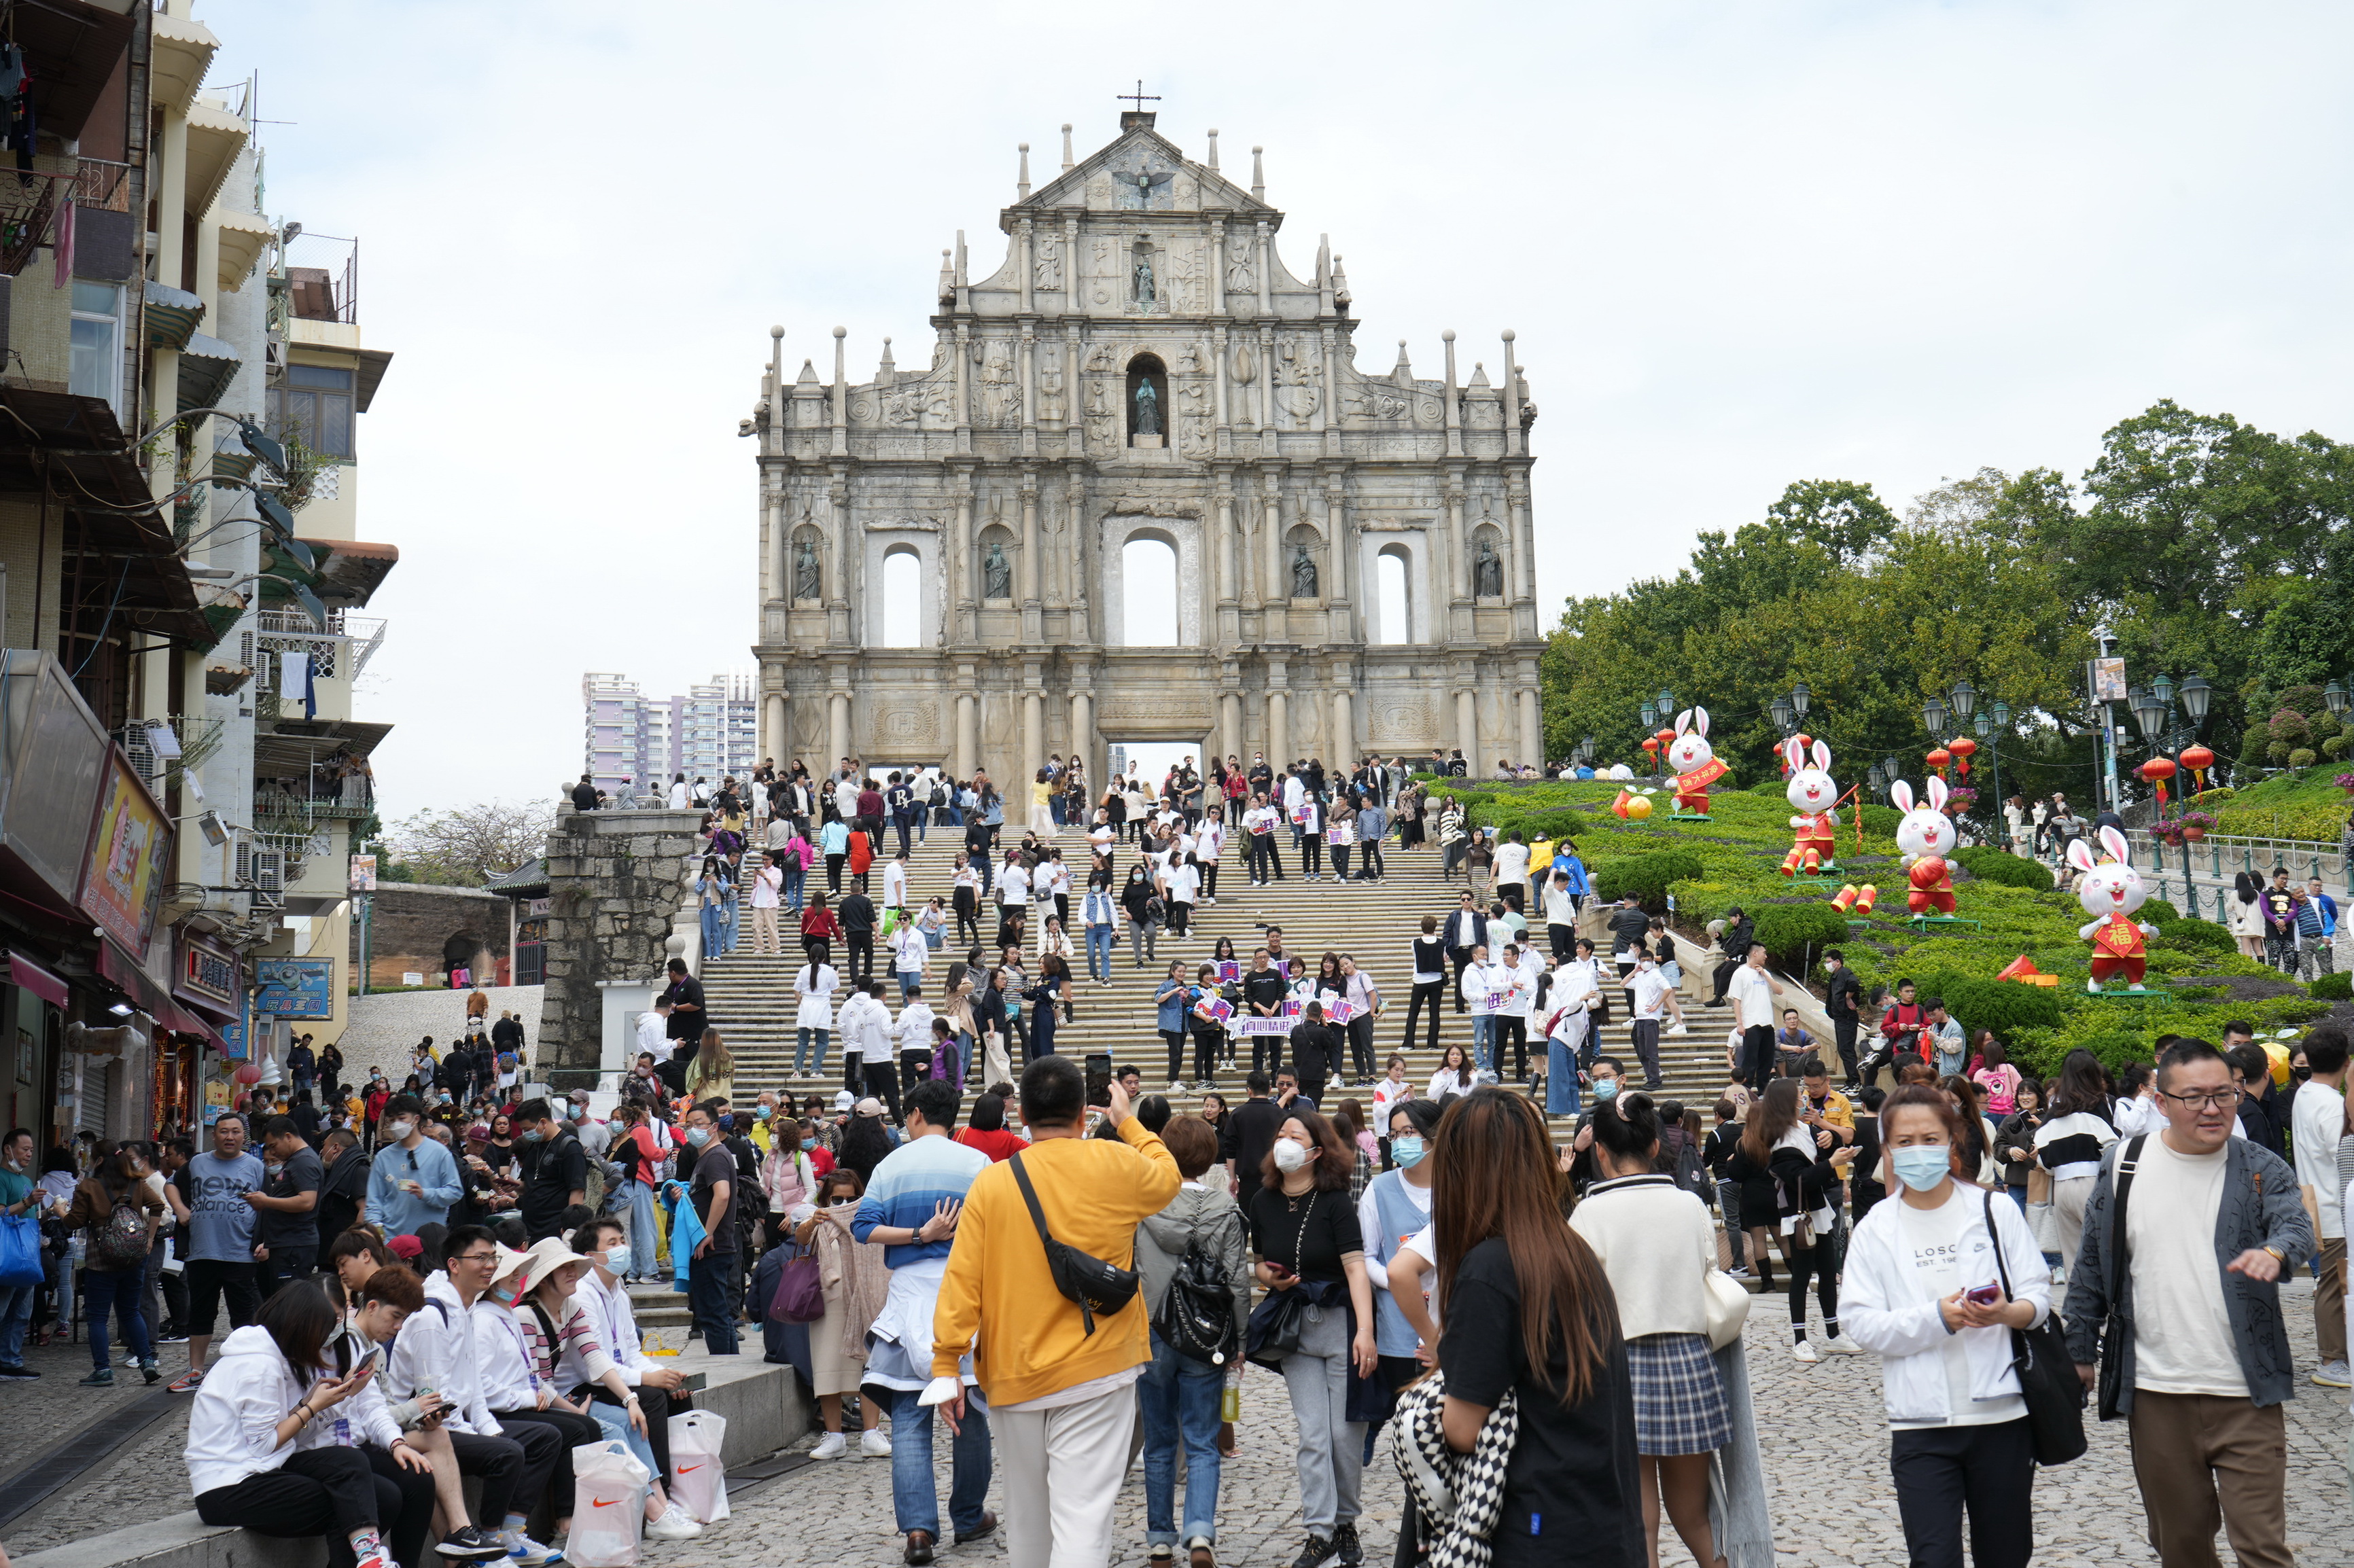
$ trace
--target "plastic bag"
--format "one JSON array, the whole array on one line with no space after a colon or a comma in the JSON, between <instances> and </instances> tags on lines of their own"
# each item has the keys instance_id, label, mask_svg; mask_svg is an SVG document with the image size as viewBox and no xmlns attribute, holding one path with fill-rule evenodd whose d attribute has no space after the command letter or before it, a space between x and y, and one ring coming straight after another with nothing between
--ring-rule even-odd
<instances>
[{"instance_id":1,"label":"plastic bag","mask_svg":"<svg viewBox=\"0 0 2354 1568\"><path fill-rule=\"evenodd\" d=\"M0 1218L0 1287L37 1287L46 1277L41 1255L39 1221L30 1213Z\"/></svg>"},{"instance_id":2,"label":"plastic bag","mask_svg":"<svg viewBox=\"0 0 2354 1568\"><path fill-rule=\"evenodd\" d=\"M590 1400L588 1404L588 1412L603 1432L608 1441L620 1443L646 1467L650 1477L657 1472L656 1462L648 1438L640 1436L631 1425L624 1409L599 1401Z\"/></svg>"},{"instance_id":3,"label":"plastic bag","mask_svg":"<svg viewBox=\"0 0 2354 1568\"><path fill-rule=\"evenodd\" d=\"M574 1447L571 1459L576 1487L576 1510L563 1552L575 1568L634 1568L639 1562L644 1505L652 1472L631 1454L625 1444L610 1441Z\"/></svg>"},{"instance_id":4,"label":"plastic bag","mask_svg":"<svg viewBox=\"0 0 2354 1568\"><path fill-rule=\"evenodd\" d=\"M726 1418L710 1411L699 1409L671 1416L672 1498L696 1521L710 1525L730 1517L723 1454Z\"/></svg>"}]
</instances>

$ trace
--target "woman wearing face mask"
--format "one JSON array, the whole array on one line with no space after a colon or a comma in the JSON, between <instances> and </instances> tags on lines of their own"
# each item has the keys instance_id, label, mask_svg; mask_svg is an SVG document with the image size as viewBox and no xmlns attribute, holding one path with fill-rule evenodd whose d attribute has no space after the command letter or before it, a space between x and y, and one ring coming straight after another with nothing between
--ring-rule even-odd
<instances>
[{"instance_id":1,"label":"woman wearing face mask","mask_svg":"<svg viewBox=\"0 0 2354 1568\"><path fill-rule=\"evenodd\" d=\"M1378 1368L1378 1351L1364 1244L1347 1186L1355 1158L1322 1115L1297 1110L1284 1120L1262 1168L1260 1183L1248 1193L1248 1215L1259 1283L1271 1291L1300 1289L1311 1293L1299 1350L1283 1358L1282 1370L1299 1432L1297 1468L1308 1541L1299 1562L1311 1568L1336 1555L1350 1568L1363 1561L1356 1529L1366 1422L1350 1419L1350 1373L1370 1379Z\"/></svg>"},{"instance_id":2,"label":"woman wearing face mask","mask_svg":"<svg viewBox=\"0 0 2354 1568\"><path fill-rule=\"evenodd\" d=\"M1949 1099L1930 1085L1907 1085L1890 1094L1880 1112L1888 1168L1902 1185L1901 1201L1878 1204L1852 1232L1846 1265L1848 1328L1861 1345L1882 1355L1884 1401L1891 1425L1890 1465L1912 1563L1919 1568L1957 1561L1967 1499L1972 1560L1984 1568L2023 1568L2032 1556L2032 1446L2009 1333L2039 1325L2051 1309L2049 1275L2030 1227L2013 1206L1956 1180L1962 1125Z\"/></svg>"},{"instance_id":3,"label":"woman wearing face mask","mask_svg":"<svg viewBox=\"0 0 2354 1568\"><path fill-rule=\"evenodd\" d=\"M856 1393L866 1360L866 1333L882 1309L888 1289L888 1270L883 1245L858 1243L850 1229L864 1189L858 1173L845 1167L821 1180L815 1197L816 1209L800 1225L795 1240L817 1255L824 1305L823 1316L808 1326L812 1386L818 1397L825 1435L810 1457L818 1460L836 1458L846 1451L842 1404L843 1395ZM886 1458L893 1452L889 1438L876 1429L881 1409L878 1399L862 1398L863 1456Z\"/></svg>"},{"instance_id":4,"label":"woman wearing face mask","mask_svg":"<svg viewBox=\"0 0 2354 1568\"><path fill-rule=\"evenodd\" d=\"M808 1152L800 1147L798 1137L778 1137L759 1165L760 1183L768 1200L765 1222L766 1246L776 1247L790 1226L788 1215L815 1200L819 1180ZM787 1124L788 1129L797 1131L793 1124Z\"/></svg>"},{"instance_id":5,"label":"woman wearing face mask","mask_svg":"<svg viewBox=\"0 0 2354 1568\"><path fill-rule=\"evenodd\" d=\"M1837 1139L1802 1118L1802 1080L1775 1079L1749 1116L1732 1169L1743 1178L1742 1214L1751 1225L1752 1251L1763 1269L1768 1234L1780 1247L1791 1272L1788 1296L1795 1360L1812 1364L1821 1358L1807 1337L1806 1290L1810 1280L1816 1283L1828 1348L1834 1354L1859 1354L1860 1347L1841 1335L1837 1277L1829 1247L1816 1243L1830 1227L1825 1193L1831 1175L1823 1157Z\"/></svg>"},{"instance_id":6,"label":"woman wearing face mask","mask_svg":"<svg viewBox=\"0 0 2354 1568\"><path fill-rule=\"evenodd\" d=\"M1416 1352L1420 1339L1392 1295L1388 1266L1405 1240L1430 1224L1434 1164L1426 1157L1442 1115L1435 1100L1410 1098L1391 1103L1384 1123L1394 1166L1369 1183L1358 1203L1357 1219L1365 1245L1364 1269L1373 1291L1380 1383L1384 1384L1383 1422L1394 1406L1396 1392L1422 1373ZM1369 1423L1368 1446L1382 1422Z\"/></svg>"},{"instance_id":7,"label":"woman wearing face mask","mask_svg":"<svg viewBox=\"0 0 2354 1568\"><path fill-rule=\"evenodd\" d=\"M503 1429L525 1422L554 1428L564 1451L551 1479L549 1497L557 1536L568 1531L575 1506L575 1484L569 1456L574 1447L604 1441L597 1421L560 1395L536 1363L516 1309L527 1297L535 1253L508 1251L500 1255L504 1269L468 1310L484 1404Z\"/></svg>"}]
</instances>

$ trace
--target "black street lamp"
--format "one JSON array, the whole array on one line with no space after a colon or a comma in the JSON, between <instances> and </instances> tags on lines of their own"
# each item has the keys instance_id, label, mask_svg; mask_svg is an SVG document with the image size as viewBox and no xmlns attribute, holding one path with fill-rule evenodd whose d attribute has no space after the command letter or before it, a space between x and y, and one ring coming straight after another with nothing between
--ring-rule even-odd
<instances>
[{"instance_id":1,"label":"black street lamp","mask_svg":"<svg viewBox=\"0 0 2354 1568\"><path fill-rule=\"evenodd\" d=\"M1792 698L1778 694L1772 699L1769 706L1772 717L1779 732L1786 739L1796 732L1796 710Z\"/></svg>"},{"instance_id":2,"label":"black street lamp","mask_svg":"<svg viewBox=\"0 0 2354 1568\"><path fill-rule=\"evenodd\" d=\"M1947 727L1948 711L1946 703L1938 696L1933 695L1925 702L1922 711L1923 722L1933 741L1942 744Z\"/></svg>"},{"instance_id":3,"label":"black street lamp","mask_svg":"<svg viewBox=\"0 0 2354 1568\"><path fill-rule=\"evenodd\" d=\"M1795 684L1790 694L1790 700L1797 718L1803 721L1808 711L1811 699L1810 690L1805 683L1801 682Z\"/></svg>"},{"instance_id":4,"label":"black street lamp","mask_svg":"<svg viewBox=\"0 0 2354 1568\"><path fill-rule=\"evenodd\" d=\"M1887 794L1889 780L1881 763L1874 762L1868 769L1868 780L1870 788L1875 796L1885 800Z\"/></svg>"},{"instance_id":5,"label":"black street lamp","mask_svg":"<svg viewBox=\"0 0 2354 1568\"><path fill-rule=\"evenodd\" d=\"M2326 705L2333 715L2343 716L2349 707L2349 691L2342 681L2333 678L2324 687L2323 695ZM2193 717L2202 717L2207 694L2202 691L2199 711ZM2186 682L2184 698L2187 708L2190 705L2189 682ZM2205 683L2202 680L2200 683L2203 688Z\"/></svg>"}]
</instances>

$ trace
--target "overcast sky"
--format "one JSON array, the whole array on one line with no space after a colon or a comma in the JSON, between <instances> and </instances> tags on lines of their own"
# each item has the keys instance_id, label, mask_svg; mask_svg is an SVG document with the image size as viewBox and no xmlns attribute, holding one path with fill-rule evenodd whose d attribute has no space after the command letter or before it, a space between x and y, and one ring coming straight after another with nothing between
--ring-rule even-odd
<instances>
[{"instance_id":1,"label":"overcast sky","mask_svg":"<svg viewBox=\"0 0 2354 1568\"><path fill-rule=\"evenodd\" d=\"M846 326L853 379L870 376L885 334L901 365L928 364L938 251L965 229L977 278L996 267L1022 140L1043 184L1069 121L1081 158L1117 134L1118 94L1142 76L1165 134L1197 159L1214 125L1231 175L1263 143L1284 257L1304 274L1322 232L1346 260L1366 369L1386 370L1404 337L1420 375L1439 373L1443 327L1495 376L1511 326L1543 415L1532 434L1539 588L1548 625L1563 599L1675 570L1698 531L1754 521L1793 479L1865 480L1893 503L1981 466L2084 468L2107 426L2164 397L2277 429L2354 436L2347 309L2349 7L2336 4L1644 4L1254 5L396 3L198 0L222 44L212 81L260 80L270 215L360 240L365 341L397 355L361 431L363 535L398 545L403 560L370 609L391 619L362 712L399 726L376 758L386 812L550 793L581 767L581 673L625 671L659 694L752 662L757 524L751 444L736 438L778 323L793 371Z\"/></svg>"}]
</instances>

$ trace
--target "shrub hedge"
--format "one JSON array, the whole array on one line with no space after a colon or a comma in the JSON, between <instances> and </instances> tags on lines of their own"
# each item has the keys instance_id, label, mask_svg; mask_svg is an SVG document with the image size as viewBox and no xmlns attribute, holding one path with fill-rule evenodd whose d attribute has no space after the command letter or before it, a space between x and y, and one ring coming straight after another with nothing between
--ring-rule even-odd
<instances>
[{"instance_id":1,"label":"shrub hedge","mask_svg":"<svg viewBox=\"0 0 2354 1568\"><path fill-rule=\"evenodd\" d=\"M2236 943L2227 927L2211 921L2199 918L2182 918L2159 924L2161 942L2190 952L2236 953Z\"/></svg>"},{"instance_id":2,"label":"shrub hedge","mask_svg":"<svg viewBox=\"0 0 2354 1568\"><path fill-rule=\"evenodd\" d=\"M2354 1000L2354 972L2340 970L2320 976L2309 984L2308 991L2313 998L2332 1001Z\"/></svg>"},{"instance_id":3,"label":"shrub hedge","mask_svg":"<svg viewBox=\"0 0 2354 1568\"><path fill-rule=\"evenodd\" d=\"M1670 849L1588 863L1590 874L1596 895L1611 902L1631 894L1641 907L1653 914L1665 914L1670 885L1702 875L1703 867L1698 856L1684 851Z\"/></svg>"},{"instance_id":4,"label":"shrub hedge","mask_svg":"<svg viewBox=\"0 0 2354 1568\"><path fill-rule=\"evenodd\" d=\"M1999 849L1985 846L1958 849L1951 858L1975 878L2035 892L2050 892L2053 886L2051 872L2038 863L2023 859Z\"/></svg>"}]
</instances>

